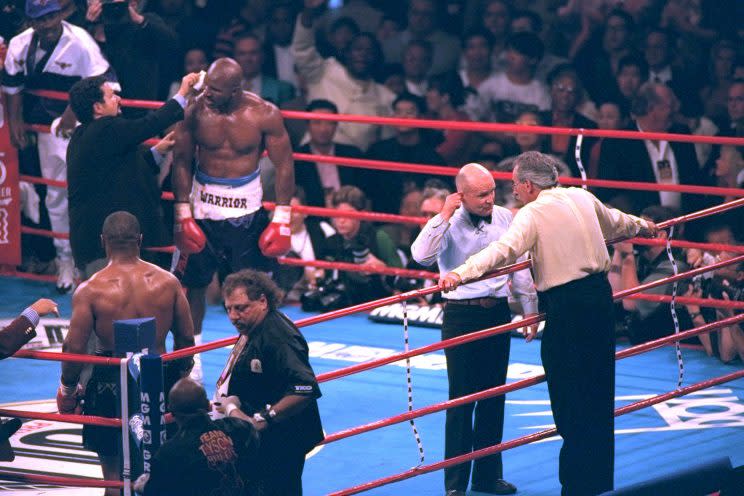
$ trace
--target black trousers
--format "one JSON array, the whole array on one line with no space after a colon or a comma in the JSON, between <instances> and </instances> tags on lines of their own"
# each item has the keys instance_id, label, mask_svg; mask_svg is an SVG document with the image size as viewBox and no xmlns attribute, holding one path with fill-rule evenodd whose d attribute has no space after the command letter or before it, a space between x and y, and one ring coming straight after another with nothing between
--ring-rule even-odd
<instances>
[{"instance_id":1,"label":"black trousers","mask_svg":"<svg viewBox=\"0 0 744 496\"><path fill-rule=\"evenodd\" d=\"M602 272L539 293L540 302L546 313L546 325L542 339L541 356L546 375L552 410L558 433L564 438L560 453L559 475L563 496L594 495L613 489L614 449L614 417L615 343L612 294L606 275Z\"/></svg>"},{"instance_id":2,"label":"black trousers","mask_svg":"<svg viewBox=\"0 0 744 496\"><path fill-rule=\"evenodd\" d=\"M288 446L275 446L266 442L259 448L258 477L257 485L260 489L256 492L261 496L302 496L302 476L306 454Z\"/></svg>"},{"instance_id":3,"label":"black trousers","mask_svg":"<svg viewBox=\"0 0 744 496\"><path fill-rule=\"evenodd\" d=\"M511 337L508 333L450 348L445 350L449 387L449 398L452 399L504 384L506 380ZM504 395L446 410L445 457L449 458L500 443L503 435L505 397ZM442 329L442 339L448 339L509 322L511 317L506 297L493 308L483 308L478 306L445 304ZM472 486L473 490L489 492L497 480L503 478L503 470L501 453L473 461ZM470 479L471 461L444 469L446 490L466 490Z\"/></svg>"}]
</instances>

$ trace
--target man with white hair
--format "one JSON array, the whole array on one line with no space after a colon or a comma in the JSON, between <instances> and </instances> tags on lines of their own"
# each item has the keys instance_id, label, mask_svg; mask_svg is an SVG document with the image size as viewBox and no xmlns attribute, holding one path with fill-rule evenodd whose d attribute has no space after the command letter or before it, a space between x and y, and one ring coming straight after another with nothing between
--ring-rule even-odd
<instances>
[{"instance_id":1,"label":"man with white hair","mask_svg":"<svg viewBox=\"0 0 744 496\"><path fill-rule=\"evenodd\" d=\"M457 192L448 195L440 212L429 220L411 247L412 255L417 262L427 266L437 262L440 274L444 275L473 255L501 237L511 223L513 214L507 209L494 205L495 182L489 171L479 164L471 163L461 168L456 178ZM535 314L537 310L537 297L529 271L523 271L468 284L452 292L445 300L442 333L443 340L511 322L508 298L511 290L521 303L525 314ZM450 395L452 399L504 384L506 380L511 337L508 333L445 349ZM479 401L476 409L473 403L446 410L445 457L450 458L500 443L502 439L505 397L500 396ZM517 488L503 479L502 457L499 453L475 460L472 477L472 490L492 494L514 494ZM467 462L445 469L445 490L447 496L464 496L470 479L471 463ZM531 325L527 332L527 341L534 337L537 327Z\"/></svg>"},{"instance_id":2,"label":"man with white hair","mask_svg":"<svg viewBox=\"0 0 744 496\"><path fill-rule=\"evenodd\" d=\"M564 442L561 450L559 475L563 495L594 495L613 489L614 443L614 364L615 342L612 292L606 276L611 264L604 240L618 237L655 236L658 230L654 223L604 206L597 198L581 188L557 188L558 173L555 159L541 152L525 152L516 158L513 173L514 196L525 204L504 234L440 279L439 286L449 294L464 282L474 279L487 272L512 263L529 251L532 258L532 268L541 304L546 314L546 325L543 333L541 353L556 427Z\"/></svg>"}]
</instances>

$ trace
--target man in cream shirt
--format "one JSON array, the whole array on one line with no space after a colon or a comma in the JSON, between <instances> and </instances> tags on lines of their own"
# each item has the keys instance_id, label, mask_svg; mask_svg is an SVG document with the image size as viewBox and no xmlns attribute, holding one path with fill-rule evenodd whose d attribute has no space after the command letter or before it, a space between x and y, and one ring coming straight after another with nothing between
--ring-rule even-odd
<instances>
[{"instance_id":1,"label":"man in cream shirt","mask_svg":"<svg viewBox=\"0 0 744 496\"><path fill-rule=\"evenodd\" d=\"M594 495L613 489L614 443L614 360L615 344L612 293L606 274L611 264L604 240L618 237L655 236L658 229L653 223L606 207L590 193L578 188L559 188L555 159L538 152L526 152L516 158L513 174L514 193L525 205L516 215L507 231L497 240L440 279L439 285L446 292L487 272L514 262L520 256L529 251L532 257L534 278L540 302L547 317L541 351L556 428L564 441L561 449L559 474L563 495Z\"/></svg>"}]
</instances>

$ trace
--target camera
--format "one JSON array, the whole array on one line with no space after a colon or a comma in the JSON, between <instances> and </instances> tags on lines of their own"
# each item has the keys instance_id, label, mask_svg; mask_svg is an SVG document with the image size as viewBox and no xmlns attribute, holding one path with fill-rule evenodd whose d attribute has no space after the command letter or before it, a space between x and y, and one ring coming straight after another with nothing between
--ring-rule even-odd
<instances>
[{"instance_id":1,"label":"camera","mask_svg":"<svg viewBox=\"0 0 744 496\"><path fill-rule=\"evenodd\" d=\"M744 290L741 285L727 284L724 279L716 278L712 278L703 281L703 294L708 297L716 299L723 299L723 293L725 292L731 301L741 301L743 296Z\"/></svg>"},{"instance_id":2,"label":"camera","mask_svg":"<svg viewBox=\"0 0 744 496\"><path fill-rule=\"evenodd\" d=\"M301 307L303 311L310 312L321 312L335 310L349 305L350 303L347 293L347 288L345 284L338 280L329 278L320 282L317 289L313 289L305 292L300 296Z\"/></svg>"},{"instance_id":3,"label":"camera","mask_svg":"<svg viewBox=\"0 0 744 496\"><path fill-rule=\"evenodd\" d=\"M101 17L104 24L121 24L129 22L129 1L123 1L103 0L102 5L102 12Z\"/></svg>"}]
</instances>

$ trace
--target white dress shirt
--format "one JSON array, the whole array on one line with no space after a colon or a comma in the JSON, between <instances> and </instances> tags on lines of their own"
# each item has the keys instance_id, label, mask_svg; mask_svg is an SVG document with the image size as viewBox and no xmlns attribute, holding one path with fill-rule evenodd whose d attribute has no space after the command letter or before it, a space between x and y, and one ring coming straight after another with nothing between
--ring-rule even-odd
<instances>
[{"instance_id":1,"label":"white dress shirt","mask_svg":"<svg viewBox=\"0 0 744 496\"><path fill-rule=\"evenodd\" d=\"M494 206L491 223L480 221L478 226L474 226L468 213L463 207L457 208L449 222L445 222L439 214L429 220L411 246L411 252L414 259L422 265L431 265L436 261L442 275L446 274L462 263L470 256L486 248L491 242L499 239L507 230L512 220L512 212L502 207ZM523 270L510 274L459 286L456 290L448 293L446 297L454 300L487 297L508 297L510 293L509 283L511 279L511 291L520 302L526 314L537 313L537 296L529 270Z\"/></svg>"}]
</instances>

